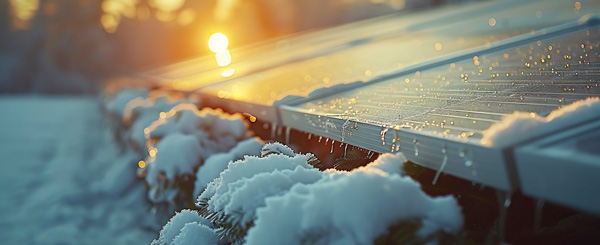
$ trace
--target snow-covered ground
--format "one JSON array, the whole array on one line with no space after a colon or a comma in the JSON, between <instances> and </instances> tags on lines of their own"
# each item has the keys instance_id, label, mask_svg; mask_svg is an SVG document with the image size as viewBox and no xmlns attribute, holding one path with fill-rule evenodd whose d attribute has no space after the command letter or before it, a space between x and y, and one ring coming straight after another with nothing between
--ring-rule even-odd
<instances>
[{"instance_id":1,"label":"snow-covered ground","mask_svg":"<svg viewBox=\"0 0 600 245\"><path fill-rule=\"evenodd\" d=\"M135 181L135 167L138 159L136 155L121 151L113 138L113 134L103 116L97 99L92 97L57 97L5 96L0 98L0 180L0 244L149 244L157 235L154 215L150 215L145 199L146 190L142 181Z\"/></svg>"}]
</instances>

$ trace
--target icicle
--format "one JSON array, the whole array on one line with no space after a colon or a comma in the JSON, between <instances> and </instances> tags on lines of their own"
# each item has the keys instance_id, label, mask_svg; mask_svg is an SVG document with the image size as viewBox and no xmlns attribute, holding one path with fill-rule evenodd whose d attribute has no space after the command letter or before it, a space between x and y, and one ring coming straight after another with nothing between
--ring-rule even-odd
<instances>
[{"instance_id":1,"label":"icicle","mask_svg":"<svg viewBox=\"0 0 600 245\"><path fill-rule=\"evenodd\" d=\"M277 127L277 123L273 122L272 121L271 128L271 139L275 139L276 135L276 131L278 126Z\"/></svg>"},{"instance_id":2,"label":"icicle","mask_svg":"<svg viewBox=\"0 0 600 245\"><path fill-rule=\"evenodd\" d=\"M416 139L414 139L413 142L415 146L415 156L418 156L419 155L418 148L419 141Z\"/></svg>"},{"instance_id":3,"label":"icicle","mask_svg":"<svg viewBox=\"0 0 600 245\"><path fill-rule=\"evenodd\" d=\"M327 145L329 141L329 138L326 138L325 145Z\"/></svg>"},{"instance_id":4,"label":"icicle","mask_svg":"<svg viewBox=\"0 0 600 245\"><path fill-rule=\"evenodd\" d=\"M335 140L332 140L331 148L330 153L331 155L333 152L334 148Z\"/></svg>"},{"instance_id":5,"label":"icicle","mask_svg":"<svg viewBox=\"0 0 600 245\"><path fill-rule=\"evenodd\" d=\"M505 242L505 230L507 211L510 206L512 201L511 200L512 193L511 192L507 192L497 191L498 200L500 205L500 209L499 226L499 234L500 242L503 243Z\"/></svg>"},{"instance_id":6,"label":"icicle","mask_svg":"<svg viewBox=\"0 0 600 245\"><path fill-rule=\"evenodd\" d=\"M322 136L319 136L318 142L320 143L322 139Z\"/></svg>"},{"instance_id":7,"label":"icicle","mask_svg":"<svg viewBox=\"0 0 600 245\"><path fill-rule=\"evenodd\" d=\"M380 132L382 143L382 145L385 145L385 135L389 129L389 128L384 125L382 125L381 128Z\"/></svg>"},{"instance_id":8,"label":"icicle","mask_svg":"<svg viewBox=\"0 0 600 245\"><path fill-rule=\"evenodd\" d=\"M283 127L277 127L277 136L279 136L283 133L282 132Z\"/></svg>"},{"instance_id":9,"label":"icicle","mask_svg":"<svg viewBox=\"0 0 600 245\"><path fill-rule=\"evenodd\" d=\"M536 207L534 221L534 231L537 235L540 232L541 224L542 213L545 202L545 201L541 199L536 201Z\"/></svg>"},{"instance_id":10,"label":"icicle","mask_svg":"<svg viewBox=\"0 0 600 245\"><path fill-rule=\"evenodd\" d=\"M396 140L396 146L395 150L396 152L399 151L400 147L400 138L398 134L398 131L396 130L394 130L394 137Z\"/></svg>"},{"instance_id":11,"label":"icicle","mask_svg":"<svg viewBox=\"0 0 600 245\"><path fill-rule=\"evenodd\" d=\"M446 146L444 144L441 150L444 156L442 163L440 167L436 173L436 174L432 182L432 185L435 185L437 182L441 173L442 173L447 163L448 159Z\"/></svg>"},{"instance_id":12,"label":"icicle","mask_svg":"<svg viewBox=\"0 0 600 245\"><path fill-rule=\"evenodd\" d=\"M346 158L347 148L348 148L348 144L347 143L344 149L344 156L342 157Z\"/></svg>"},{"instance_id":13,"label":"icicle","mask_svg":"<svg viewBox=\"0 0 600 245\"><path fill-rule=\"evenodd\" d=\"M286 145L289 145L290 143L290 137L291 127L287 126L289 127L286 127L285 135L285 139Z\"/></svg>"},{"instance_id":14,"label":"icicle","mask_svg":"<svg viewBox=\"0 0 600 245\"><path fill-rule=\"evenodd\" d=\"M310 132L308 135L308 140L310 140L312 136L312 134Z\"/></svg>"}]
</instances>

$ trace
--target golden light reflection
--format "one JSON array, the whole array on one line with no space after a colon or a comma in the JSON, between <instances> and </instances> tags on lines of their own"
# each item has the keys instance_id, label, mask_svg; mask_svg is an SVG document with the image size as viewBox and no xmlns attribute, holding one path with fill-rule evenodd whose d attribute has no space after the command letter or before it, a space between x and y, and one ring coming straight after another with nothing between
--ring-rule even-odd
<instances>
[{"instance_id":1,"label":"golden light reflection","mask_svg":"<svg viewBox=\"0 0 600 245\"><path fill-rule=\"evenodd\" d=\"M157 152L157 149L155 148L150 148L148 151L150 157L155 157Z\"/></svg>"},{"instance_id":2,"label":"golden light reflection","mask_svg":"<svg viewBox=\"0 0 600 245\"><path fill-rule=\"evenodd\" d=\"M105 31L109 33L114 33L117 29L120 20L117 16L109 14L103 14L101 17L101 24Z\"/></svg>"},{"instance_id":3,"label":"golden light reflection","mask_svg":"<svg viewBox=\"0 0 600 245\"><path fill-rule=\"evenodd\" d=\"M138 167L141 168L145 168L146 164L146 162L142 160L141 159L138 163Z\"/></svg>"},{"instance_id":4,"label":"golden light reflection","mask_svg":"<svg viewBox=\"0 0 600 245\"><path fill-rule=\"evenodd\" d=\"M442 50L443 47L441 43L437 42L439 43L435 43L434 48L435 46L435 49L439 51Z\"/></svg>"},{"instance_id":5,"label":"golden light reflection","mask_svg":"<svg viewBox=\"0 0 600 245\"><path fill-rule=\"evenodd\" d=\"M183 25L188 25L192 23L195 19L196 18L196 14L194 10L190 8L189 8L180 12L177 18L177 20L178 24Z\"/></svg>"},{"instance_id":6,"label":"golden light reflection","mask_svg":"<svg viewBox=\"0 0 600 245\"><path fill-rule=\"evenodd\" d=\"M581 10L581 3L579 2L575 2L575 9L579 10L580 8Z\"/></svg>"},{"instance_id":7,"label":"golden light reflection","mask_svg":"<svg viewBox=\"0 0 600 245\"><path fill-rule=\"evenodd\" d=\"M151 6L166 12L172 12L177 10L181 8L185 2L185 0L152 0L149 2Z\"/></svg>"},{"instance_id":8,"label":"golden light reflection","mask_svg":"<svg viewBox=\"0 0 600 245\"><path fill-rule=\"evenodd\" d=\"M39 7L39 0L10 0L11 10L11 14L14 18L14 27L18 29L27 29L29 26L29 21L32 19Z\"/></svg>"},{"instance_id":9,"label":"golden light reflection","mask_svg":"<svg viewBox=\"0 0 600 245\"><path fill-rule=\"evenodd\" d=\"M230 69L229 69L225 71L224 70L221 74L221 76L225 77L229 77L233 75L235 71L236 70L232 68Z\"/></svg>"},{"instance_id":10,"label":"golden light reflection","mask_svg":"<svg viewBox=\"0 0 600 245\"><path fill-rule=\"evenodd\" d=\"M215 54L215 57L218 65L221 66L226 66L230 64L231 62L231 56L229 50L225 50Z\"/></svg>"},{"instance_id":11,"label":"golden light reflection","mask_svg":"<svg viewBox=\"0 0 600 245\"><path fill-rule=\"evenodd\" d=\"M496 19L492 17L492 18L489 19L489 25L493 27L494 26L496 25Z\"/></svg>"}]
</instances>

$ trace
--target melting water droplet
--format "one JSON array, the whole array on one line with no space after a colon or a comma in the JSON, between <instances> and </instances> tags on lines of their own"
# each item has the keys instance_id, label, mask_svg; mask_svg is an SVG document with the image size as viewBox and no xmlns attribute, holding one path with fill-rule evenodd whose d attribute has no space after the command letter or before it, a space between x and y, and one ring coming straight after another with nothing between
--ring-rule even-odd
<instances>
[{"instance_id":1,"label":"melting water droplet","mask_svg":"<svg viewBox=\"0 0 600 245\"><path fill-rule=\"evenodd\" d=\"M464 159L464 165L467 167L471 167L473 165L473 161L470 159L469 152L468 153L467 149L464 149L460 151L459 156ZM476 173L475 171L473 175L476 175Z\"/></svg>"},{"instance_id":2,"label":"melting water droplet","mask_svg":"<svg viewBox=\"0 0 600 245\"><path fill-rule=\"evenodd\" d=\"M289 145L290 143L290 139L291 127L286 127L285 135L285 139L286 145Z\"/></svg>"},{"instance_id":3,"label":"melting water droplet","mask_svg":"<svg viewBox=\"0 0 600 245\"><path fill-rule=\"evenodd\" d=\"M389 129L389 128L384 125L382 125L381 128L380 132L382 143L382 145L385 145L385 135Z\"/></svg>"},{"instance_id":4,"label":"melting water droplet","mask_svg":"<svg viewBox=\"0 0 600 245\"><path fill-rule=\"evenodd\" d=\"M325 144L326 146L329 141L329 138L326 138Z\"/></svg>"},{"instance_id":5,"label":"melting water droplet","mask_svg":"<svg viewBox=\"0 0 600 245\"><path fill-rule=\"evenodd\" d=\"M419 154L418 147L419 141L416 139L414 139L413 142L415 146L415 156L418 156Z\"/></svg>"},{"instance_id":6,"label":"melting water droplet","mask_svg":"<svg viewBox=\"0 0 600 245\"><path fill-rule=\"evenodd\" d=\"M331 148L330 153L331 155L333 152L334 148L335 140L332 140Z\"/></svg>"},{"instance_id":7,"label":"melting water droplet","mask_svg":"<svg viewBox=\"0 0 600 245\"><path fill-rule=\"evenodd\" d=\"M394 137L396 140L396 146L395 151L399 151L400 147L400 138L398 134L398 131L396 130L394 130Z\"/></svg>"},{"instance_id":8,"label":"melting water droplet","mask_svg":"<svg viewBox=\"0 0 600 245\"><path fill-rule=\"evenodd\" d=\"M442 163L440 167L436 173L436 174L432 182L432 185L435 185L437 182L441 173L442 173L447 163L448 159L447 153L447 149L445 145L444 145L441 150L444 155L444 157Z\"/></svg>"},{"instance_id":9,"label":"melting water droplet","mask_svg":"<svg viewBox=\"0 0 600 245\"><path fill-rule=\"evenodd\" d=\"M322 136L319 136L318 142L320 143L322 139Z\"/></svg>"}]
</instances>

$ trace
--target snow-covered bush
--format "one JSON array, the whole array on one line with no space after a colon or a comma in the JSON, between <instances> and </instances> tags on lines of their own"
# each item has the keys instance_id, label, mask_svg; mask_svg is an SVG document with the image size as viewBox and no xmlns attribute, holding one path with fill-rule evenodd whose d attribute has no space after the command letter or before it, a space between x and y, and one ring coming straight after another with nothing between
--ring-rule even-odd
<instances>
[{"instance_id":1,"label":"snow-covered bush","mask_svg":"<svg viewBox=\"0 0 600 245\"><path fill-rule=\"evenodd\" d=\"M195 170L204 163L207 158L216 153L226 152L243 140L249 137L247 124L241 114L226 114L219 110L207 108L200 110L193 104L178 104L144 129L144 138L149 140L148 151L149 155L146 159L147 166L140 171L140 175L145 177L146 182L150 188L148 196L151 201L156 203L165 202L173 202L178 195L184 201L183 206L191 206L194 199L192 195L194 178L196 174ZM240 150L243 155L245 150Z\"/></svg>"},{"instance_id":2,"label":"snow-covered bush","mask_svg":"<svg viewBox=\"0 0 600 245\"><path fill-rule=\"evenodd\" d=\"M423 243L437 241L440 234L453 234L459 231L462 225L462 215L456 199L450 196L433 198L424 193L417 182L404 175L402 165L406 160L402 154L385 154L369 165L348 172L335 170L320 171L310 164L316 158L311 154L297 154L287 147L278 143L267 144L261 149L262 157L248 156L241 160L231 162L230 158L221 158L229 163L224 171L210 183L198 198L197 206L201 209L199 214L215 224L215 232L219 238L229 240L235 243L260 244L370 244L392 232L405 231L402 242Z\"/></svg>"},{"instance_id":3,"label":"snow-covered bush","mask_svg":"<svg viewBox=\"0 0 600 245\"><path fill-rule=\"evenodd\" d=\"M201 147L198 154L204 159L215 153L227 151L236 145L240 141L248 137L248 125L241 114L228 114L219 109L204 108L200 111L194 104L179 104L163 116L150 124L145 131L145 139L152 140L158 140L170 134L177 133L188 135L193 135L197 140Z\"/></svg>"},{"instance_id":4,"label":"snow-covered bush","mask_svg":"<svg viewBox=\"0 0 600 245\"><path fill-rule=\"evenodd\" d=\"M156 245L185 244L219 244L220 242L215 233L213 225L207 220L199 216L197 212L190 210L182 210L169 220L169 221L160 232L159 238L154 240L151 244Z\"/></svg>"},{"instance_id":5,"label":"snow-covered bush","mask_svg":"<svg viewBox=\"0 0 600 245\"><path fill-rule=\"evenodd\" d=\"M461 212L456 200L451 196L433 198L424 193L417 182L408 177L387 173L375 167L368 166L348 173L340 173L325 177L324 179L311 185L296 185L283 195L266 198L266 205L256 211L257 218L253 227L249 229L246 239L247 244L371 244L379 237L385 235L390 227L404 223L410 227L416 225L418 228L409 241L416 243L434 241L438 232L455 233L462 227Z\"/></svg>"},{"instance_id":6,"label":"snow-covered bush","mask_svg":"<svg viewBox=\"0 0 600 245\"><path fill-rule=\"evenodd\" d=\"M210 182L219 177L220 173L227 169L229 163L235 161L243 159L246 156L256 156L260 155L260 150L264 143L257 137L253 137L242 141L236 146L226 153L219 153L211 155L197 171L193 197L199 196L204 190Z\"/></svg>"},{"instance_id":7,"label":"snow-covered bush","mask_svg":"<svg viewBox=\"0 0 600 245\"><path fill-rule=\"evenodd\" d=\"M138 97L128 102L125 108L122 119L124 125L129 127L129 134L127 138L134 147L139 150L145 150L146 137L145 136L146 128L151 125L151 123L166 115L166 113L176 106L183 103L197 103L186 99L182 94L171 92L158 90L156 91L151 91L147 98Z\"/></svg>"},{"instance_id":8,"label":"snow-covered bush","mask_svg":"<svg viewBox=\"0 0 600 245\"><path fill-rule=\"evenodd\" d=\"M201 214L219 226L217 232L222 239L227 238L237 242L242 241L247 229L251 226L255 216L254 212L259 207L264 206L265 197L282 194L294 185L300 183L312 183L319 180L323 173L309 164L315 157L311 154L296 154L289 148L279 143L268 143L261 150L263 157L247 156L242 160L229 163L227 169L221 173L219 177L210 183L198 198L198 205L201 209Z\"/></svg>"}]
</instances>

